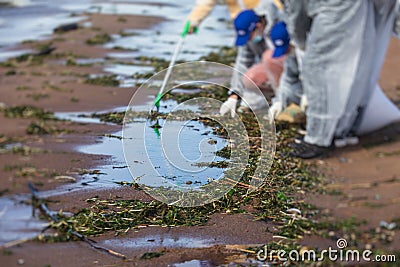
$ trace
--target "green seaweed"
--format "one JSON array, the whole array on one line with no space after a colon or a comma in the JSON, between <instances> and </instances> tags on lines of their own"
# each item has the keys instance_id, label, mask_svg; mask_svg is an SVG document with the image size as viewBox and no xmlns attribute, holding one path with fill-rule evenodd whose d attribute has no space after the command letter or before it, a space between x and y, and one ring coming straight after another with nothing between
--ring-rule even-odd
<instances>
[{"instance_id":1,"label":"green seaweed","mask_svg":"<svg viewBox=\"0 0 400 267\"><path fill-rule=\"evenodd\" d=\"M9 70L4 74L7 76L12 76L17 74L16 70Z\"/></svg>"},{"instance_id":2,"label":"green seaweed","mask_svg":"<svg viewBox=\"0 0 400 267\"><path fill-rule=\"evenodd\" d=\"M3 249L2 252L2 254L7 256L12 255L13 255L13 252L12 251L7 249Z\"/></svg>"},{"instance_id":3,"label":"green seaweed","mask_svg":"<svg viewBox=\"0 0 400 267\"><path fill-rule=\"evenodd\" d=\"M22 155L26 156L30 155L35 154L47 153L47 151L39 148L37 148L26 146L21 145L17 145L6 149L4 148L0 148L0 154L4 154L6 153Z\"/></svg>"},{"instance_id":4,"label":"green seaweed","mask_svg":"<svg viewBox=\"0 0 400 267\"><path fill-rule=\"evenodd\" d=\"M35 101L39 101L43 99L46 99L50 97L48 94L38 93L31 93L33 94L29 94L26 96L35 100Z\"/></svg>"},{"instance_id":5,"label":"green seaweed","mask_svg":"<svg viewBox=\"0 0 400 267\"><path fill-rule=\"evenodd\" d=\"M29 86L19 86L15 89L18 91L26 91L34 89L33 88Z\"/></svg>"},{"instance_id":6,"label":"green seaweed","mask_svg":"<svg viewBox=\"0 0 400 267\"><path fill-rule=\"evenodd\" d=\"M104 33L102 34L98 34L93 37L90 38L86 40L86 43L89 45L100 45L105 44L111 41L112 39L112 37L108 34Z\"/></svg>"},{"instance_id":7,"label":"green seaweed","mask_svg":"<svg viewBox=\"0 0 400 267\"><path fill-rule=\"evenodd\" d=\"M121 16L122 17L118 17L117 21L120 22L124 23L127 22L126 18Z\"/></svg>"},{"instance_id":8,"label":"green seaweed","mask_svg":"<svg viewBox=\"0 0 400 267\"><path fill-rule=\"evenodd\" d=\"M34 167L34 166L28 163L26 164L10 164L12 165L7 164L3 166L3 171L9 172L17 170L17 171L21 171L24 168L28 168L26 167L30 168Z\"/></svg>"},{"instance_id":9,"label":"green seaweed","mask_svg":"<svg viewBox=\"0 0 400 267\"><path fill-rule=\"evenodd\" d=\"M33 47L37 52L38 54L47 53L49 51L53 50L53 43L51 42L45 42L43 43L35 43L33 46Z\"/></svg>"},{"instance_id":10,"label":"green seaweed","mask_svg":"<svg viewBox=\"0 0 400 267\"><path fill-rule=\"evenodd\" d=\"M139 56L135 58L135 61L137 61L141 64L139 65L146 65L154 67L155 71L154 73L165 69L169 66L169 62L163 59L158 58L154 57ZM179 63L178 61L177 63Z\"/></svg>"},{"instance_id":11,"label":"green seaweed","mask_svg":"<svg viewBox=\"0 0 400 267\"><path fill-rule=\"evenodd\" d=\"M119 86L120 82L116 79L116 75L110 75L108 76L103 76L91 78L87 78L85 81L85 83L93 85L106 86L111 86L116 87L114 86Z\"/></svg>"},{"instance_id":12,"label":"green seaweed","mask_svg":"<svg viewBox=\"0 0 400 267\"><path fill-rule=\"evenodd\" d=\"M56 120L56 118L52 112L44 110L44 109L32 106L16 106L12 107L4 108L3 112L6 118L34 118L44 120Z\"/></svg>"},{"instance_id":13,"label":"green seaweed","mask_svg":"<svg viewBox=\"0 0 400 267\"><path fill-rule=\"evenodd\" d=\"M142 260L146 260L156 258L161 256L164 255L164 252L147 252L143 254L142 255L140 258Z\"/></svg>"},{"instance_id":14,"label":"green seaweed","mask_svg":"<svg viewBox=\"0 0 400 267\"><path fill-rule=\"evenodd\" d=\"M235 47L223 46L225 47L221 47L218 51L209 53L209 54L200 58L200 60L215 62L228 65L233 66L236 58L237 53L237 49Z\"/></svg>"},{"instance_id":15,"label":"green seaweed","mask_svg":"<svg viewBox=\"0 0 400 267\"><path fill-rule=\"evenodd\" d=\"M40 135L60 133L61 131L54 127L47 125L42 121L43 122L33 122L27 127L26 132L27 134L34 135Z\"/></svg>"},{"instance_id":16,"label":"green seaweed","mask_svg":"<svg viewBox=\"0 0 400 267\"><path fill-rule=\"evenodd\" d=\"M82 210L70 218L60 218L62 223L51 225L65 234L72 230L87 235L98 235L111 230L117 233L147 225L172 226L185 226L204 225L211 215L218 212L233 213L241 213L243 205L253 205L257 210L253 213L259 220L267 219L271 216L276 216L276 220L284 222L287 218L281 215L281 211L294 207L300 206L300 201L296 200L295 196L298 189L309 190L318 186L320 178L310 169L310 165L306 164L299 160L286 159L275 162L267 178L268 186L263 187L258 191L248 194L246 187L238 186L233 188L221 199L209 204L200 207L184 208L172 206L156 201L144 202L137 200L111 200L95 198L86 200L91 207ZM245 171L242 181L247 183L254 172L254 164L249 164ZM252 161L257 157L256 149L251 149ZM294 129L285 129L286 134L295 135ZM295 232L296 236L302 234ZM283 140L279 140L281 146Z\"/></svg>"}]
</instances>

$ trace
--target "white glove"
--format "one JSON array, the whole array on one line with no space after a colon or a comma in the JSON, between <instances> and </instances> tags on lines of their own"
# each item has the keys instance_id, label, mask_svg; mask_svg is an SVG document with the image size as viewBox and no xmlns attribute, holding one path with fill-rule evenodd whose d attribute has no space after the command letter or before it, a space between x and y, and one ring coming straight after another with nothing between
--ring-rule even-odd
<instances>
[{"instance_id":1,"label":"white glove","mask_svg":"<svg viewBox=\"0 0 400 267\"><path fill-rule=\"evenodd\" d=\"M269 110L269 115L270 123L272 123L279 115L282 111L283 109L283 105L281 101L276 101L278 102L273 103Z\"/></svg>"},{"instance_id":2,"label":"white glove","mask_svg":"<svg viewBox=\"0 0 400 267\"><path fill-rule=\"evenodd\" d=\"M238 103L238 99L237 99L230 97L223 103L220 109L220 115L222 116L229 112L230 112L232 118L235 116L237 103Z\"/></svg>"},{"instance_id":3,"label":"white glove","mask_svg":"<svg viewBox=\"0 0 400 267\"><path fill-rule=\"evenodd\" d=\"M307 98L305 94L304 93L301 97L300 103L300 107L303 112L305 112L307 108L308 104L308 102Z\"/></svg>"}]
</instances>

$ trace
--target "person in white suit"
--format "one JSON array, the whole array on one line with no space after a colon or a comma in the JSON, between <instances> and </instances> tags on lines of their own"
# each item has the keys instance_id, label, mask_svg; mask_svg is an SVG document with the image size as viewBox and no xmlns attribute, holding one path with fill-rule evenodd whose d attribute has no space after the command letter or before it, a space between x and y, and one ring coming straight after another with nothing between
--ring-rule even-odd
<instances>
[{"instance_id":1,"label":"person in white suit","mask_svg":"<svg viewBox=\"0 0 400 267\"><path fill-rule=\"evenodd\" d=\"M356 132L373 91L376 87L380 72L396 19L398 2L393 0L284 0L284 4L288 29L292 39L298 48L305 50L302 67L302 81L304 92L308 100L307 115L306 135L301 142L293 144L294 150L290 156L304 158L313 158L324 154L332 145L334 138L344 138Z\"/></svg>"}]
</instances>

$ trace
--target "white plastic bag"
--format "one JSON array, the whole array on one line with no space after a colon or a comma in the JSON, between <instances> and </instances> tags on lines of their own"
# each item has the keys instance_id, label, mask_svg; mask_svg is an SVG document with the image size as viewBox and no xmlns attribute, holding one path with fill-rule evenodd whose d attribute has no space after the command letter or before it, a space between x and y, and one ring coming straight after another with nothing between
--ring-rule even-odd
<instances>
[{"instance_id":1,"label":"white plastic bag","mask_svg":"<svg viewBox=\"0 0 400 267\"><path fill-rule=\"evenodd\" d=\"M400 121L400 112L399 108L395 105L390 100L383 92L378 84L375 89L366 108L364 115L357 133L359 135L365 134L379 129L384 127L392 123Z\"/></svg>"}]
</instances>

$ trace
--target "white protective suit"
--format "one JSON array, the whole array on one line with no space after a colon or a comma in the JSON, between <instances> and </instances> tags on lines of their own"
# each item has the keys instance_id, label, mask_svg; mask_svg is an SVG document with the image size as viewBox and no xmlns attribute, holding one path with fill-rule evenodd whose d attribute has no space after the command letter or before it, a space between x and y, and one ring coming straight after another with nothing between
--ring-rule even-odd
<instances>
[{"instance_id":1,"label":"white protective suit","mask_svg":"<svg viewBox=\"0 0 400 267\"><path fill-rule=\"evenodd\" d=\"M393 30L394 35L398 38L400 38L400 0L397 1L396 16L394 25Z\"/></svg>"},{"instance_id":2,"label":"white protective suit","mask_svg":"<svg viewBox=\"0 0 400 267\"><path fill-rule=\"evenodd\" d=\"M397 0L287 0L284 3L287 16L288 29L294 42L301 48L306 49L302 68L303 89L308 100L307 119L307 134L304 138L306 142L322 146L327 146L331 145L333 138L346 136L351 130L356 131L354 127L367 103L376 85L393 28L396 12L395 7Z\"/></svg>"},{"instance_id":3,"label":"white protective suit","mask_svg":"<svg viewBox=\"0 0 400 267\"><path fill-rule=\"evenodd\" d=\"M303 90L302 83L300 77L299 52L294 50L288 54L287 53L286 59L284 65L284 70L280 79L279 85L276 96L273 100L273 103L280 102L282 103L282 108L287 107L290 103L294 103L300 105L302 94L303 96Z\"/></svg>"}]
</instances>

